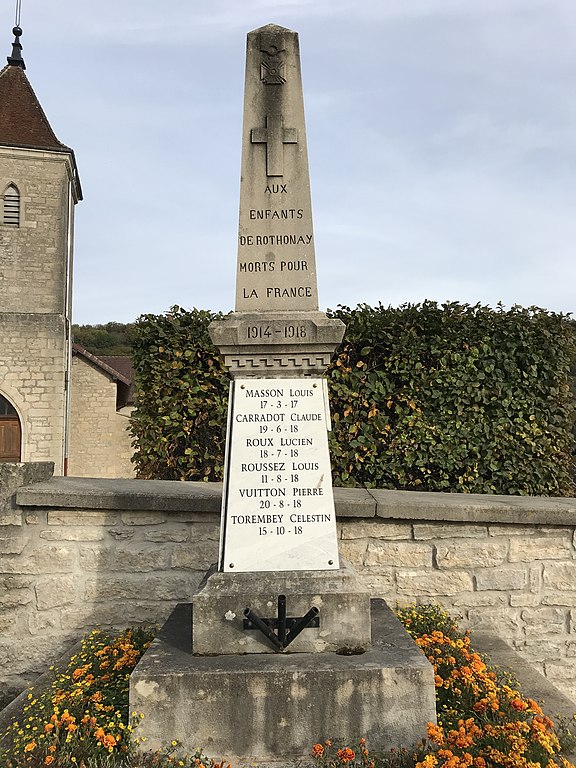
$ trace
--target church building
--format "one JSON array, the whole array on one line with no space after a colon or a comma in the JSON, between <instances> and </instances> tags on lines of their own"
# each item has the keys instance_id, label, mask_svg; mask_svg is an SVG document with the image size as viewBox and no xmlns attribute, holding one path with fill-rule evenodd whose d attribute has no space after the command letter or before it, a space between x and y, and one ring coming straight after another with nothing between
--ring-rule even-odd
<instances>
[{"instance_id":1,"label":"church building","mask_svg":"<svg viewBox=\"0 0 576 768\"><path fill-rule=\"evenodd\" d=\"M75 205L83 198L74 152L56 137L26 75L20 40L22 29L15 26L12 52L0 74L0 330L0 461L54 461L55 474L68 474L68 457L74 465L74 452L79 457L70 473L97 476L131 476L128 417L118 414L116 388L127 386L126 375L88 354L72 354L71 303ZM102 434L94 433L95 422L91 404L100 403L96 396L84 401L82 388L88 380L93 388L96 379L101 380L111 412L100 419ZM106 467L100 467L93 450L107 454ZM121 454L121 468L114 469L115 453ZM90 421L92 429L83 429L82 420L86 416ZM71 378L76 367L78 383L76 390ZM92 440L92 449L85 441ZM95 374L89 375L86 366Z\"/></svg>"}]
</instances>

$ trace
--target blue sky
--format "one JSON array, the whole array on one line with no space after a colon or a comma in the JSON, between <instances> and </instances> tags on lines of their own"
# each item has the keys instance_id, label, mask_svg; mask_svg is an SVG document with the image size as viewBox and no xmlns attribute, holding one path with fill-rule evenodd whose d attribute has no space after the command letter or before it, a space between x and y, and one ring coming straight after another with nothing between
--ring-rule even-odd
<instances>
[{"instance_id":1,"label":"blue sky","mask_svg":"<svg viewBox=\"0 0 576 768\"><path fill-rule=\"evenodd\" d=\"M210 0L173 0L170 4L147 1L23 0L21 23L27 74L59 139L75 149L85 200L77 206L73 320L79 323L127 322L146 312L161 313L173 305L227 311L233 308L238 214L245 34L270 21L297 30L300 36L321 308L362 303L398 305L428 299L542 307L561 312L576 311L576 4L571 0ZM5 55L10 51L15 0L1 0Z\"/></svg>"}]
</instances>

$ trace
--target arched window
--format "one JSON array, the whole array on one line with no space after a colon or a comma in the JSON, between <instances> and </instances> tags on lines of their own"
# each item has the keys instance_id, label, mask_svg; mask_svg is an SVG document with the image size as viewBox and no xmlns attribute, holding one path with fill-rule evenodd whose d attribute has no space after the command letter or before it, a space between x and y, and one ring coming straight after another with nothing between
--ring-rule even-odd
<instances>
[{"instance_id":1,"label":"arched window","mask_svg":"<svg viewBox=\"0 0 576 768\"><path fill-rule=\"evenodd\" d=\"M3 223L8 225L19 226L20 222L20 195L18 189L14 184L10 184L4 192L3 205Z\"/></svg>"},{"instance_id":2,"label":"arched window","mask_svg":"<svg viewBox=\"0 0 576 768\"><path fill-rule=\"evenodd\" d=\"M10 402L0 394L0 462L19 462L21 457L21 439L22 435L20 421L17 412Z\"/></svg>"}]
</instances>

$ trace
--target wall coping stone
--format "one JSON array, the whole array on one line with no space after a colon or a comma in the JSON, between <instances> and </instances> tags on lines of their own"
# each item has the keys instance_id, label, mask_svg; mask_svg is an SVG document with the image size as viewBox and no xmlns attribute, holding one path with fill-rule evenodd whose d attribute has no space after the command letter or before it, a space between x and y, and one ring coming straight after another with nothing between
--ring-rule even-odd
<instances>
[{"instance_id":1,"label":"wall coping stone","mask_svg":"<svg viewBox=\"0 0 576 768\"><path fill-rule=\"evenodd\" d=\"M379 518L388 520L528 525L576 525L576 498L511 496L367 489L333 488L337 516L341 518ZM48 480L19 488L16 493L17 504L23 507L53 507L61 509L96 509L220 513L222 483L211 483L156 480L53 477Z\"/></svg>"}]
</instances>

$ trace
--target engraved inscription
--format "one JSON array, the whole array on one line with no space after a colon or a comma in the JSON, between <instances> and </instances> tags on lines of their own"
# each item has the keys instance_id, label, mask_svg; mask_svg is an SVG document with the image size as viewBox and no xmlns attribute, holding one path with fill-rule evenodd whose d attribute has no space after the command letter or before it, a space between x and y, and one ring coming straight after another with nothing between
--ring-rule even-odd
<instances>
[{"instance_id":1,"label":"engraved inscription","mask_svg":"<svg viewBox=\"0 0 576 768\"><path fill-rule=\"evenodd\" d=\"M266 209L249 209L249 216L251 220L263 220L282 219L286 220L293 219L303 219L303 209L282 209L278 210Z\"/></svg>"},{"instance_id":2,"label":"engraved inscription","mask_svg":"<svg viewBox=\"0 0 576 768\"><path fill-rule=\"evenodd\" d=\"M283 119L281 115L270 115L266 117L266 128L253 128L251 131L251 143L266 143L266 157L267 177L283 176L284 170L284 164L283 160L284 154L284 144L298 144L297 130L294 128L283 128Z\"/></svg>"},{"instance_id":3,"label":"engraved inscription","mask_svg":"<svg viewBox=\"0 0 576 768\"><path fill-rule=\"evenodd\" d=\"M239 341L253 341L259 344L298 343L310 343L316 341L317 332L315 324L311 321L252 321L239 324Z\"/></svg>"},{"instance_id":4,"label":"engraved inscription","mask_svg":"<svg viewBox=\"0 0 576 768\"><path fill-rule=\"evenodd\" d=\"M315 568L321 563L324 568L337 567L337 548L331 478L326 431L326 416L321 379L267 379L237 379L233 391L233 419L235 438L230 451L227 487L228 502L224 538L224 555L221 561L225 570L246 571L268 569L281 570ZM258 335L299 329L299 324L287 322L266 323L245 324L249 336L256 330ZM256 550L262 562L256 567L253 554ZM264 537L267 545L261 548Z\"/></svg>"},{"instance_id":5,"label":"engraved inscription","mask_svg":"<svg viewBox=\"0 0 576 768\"><path fill-rule=\"evenodd\" d=\"M275 245L279 246L286 245L311 245L313 236L312 234L302 235L290 234L292 235L239 235L239 243L241 246L264 245Z\"/></svg>"}]
</instances>

